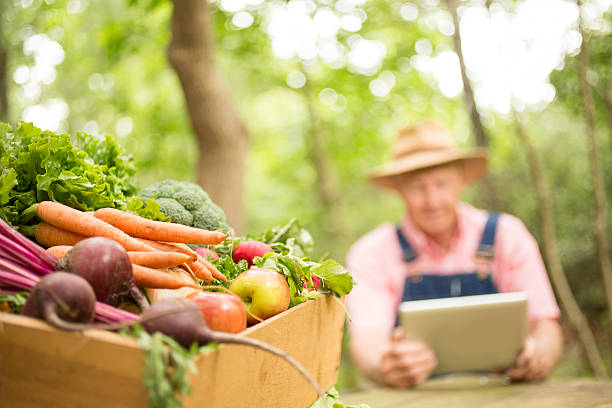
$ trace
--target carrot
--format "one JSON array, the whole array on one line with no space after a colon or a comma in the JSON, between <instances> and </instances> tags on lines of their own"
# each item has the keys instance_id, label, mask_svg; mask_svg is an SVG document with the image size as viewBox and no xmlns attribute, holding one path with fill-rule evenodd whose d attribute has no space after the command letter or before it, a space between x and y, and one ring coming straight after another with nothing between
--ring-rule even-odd
<instances>
[{"instance_id":1,"label":"carrot","mask_svg":"<svg viewBox=\"0 0 612 408\"><path fill-rule=\"evenodd\" d=\"M155 252L155 249L136 240L120 230L107 223L88 214L56 202L48 201L44 201L37 204L36 211L37 215L44 221L56 227L83 235L88 236L98 236L113 239L129 251Z\"/></svg>"},{"instance_id":2,"label":"carrot","mask_svg":"<svg viewBox=\"0 0 612 408\"><path fill-rule=\"evenodd\" d=\"M138 265L156 269L168 268L181 265L194 260L189 255L177 252L142 252L128 251L128 255L132 263Z\"/></svg>"},{"instance_id":3,"label":"carrot","mask_svg":"<svg viewBox=\"0 0 612 408\"><path fill-rule=\"evenodd\" d=\"M210 271L197 261L192 261L194 262L189 262L187 265L195 275L196 276L200 279L207 282L211 282L213 280L213 276Z\"/></svg>"},{"instance_id":4,"label":"carrot","mask_svg":"<svg viewBox=\"0 0 612 408\"><path fill-rule=\"evenodd\" d=\"M187 264L194 272L198 278L208 282L212 280L209 276L202 271L202 266L209 271L212 276L221 281L228 282L227 278L211 263L184 244L180 243L158 242L145 239L137 238L141 242L162 251L176 251L197 257L197 262L191 262ZM201 265L192 265L198 263Z\"/></svg>"},{"instance_id":5,"label":"carrot","mask_svg":"<svg viewBox=\"0 0 612 408\"><path fill-rule=\"evenodd\" d=\"M198 263L200 263L211 273L213 277L219 280L226 282L228 282L228 281L227 277L220 272L214 265L203 257L199 255L198 256Z\"/></svg>"},{"instance_id":6,"label":"carrot","mask_svg":"<svg viewBox=\"0 0 612 408\"><path fill-rule=\"evenodd\" d=\"M142 252L128 251L127 253L132 263L138 265L156 269L160 269L169 268L187 263L194 260L193 258L188 255L176 252ZM48 247L47 252L59 259L64 258L73 246L63 245Z\"/></svg>"},{"instance_id":7,"label":"carrot","mask_svg":"<svg viewBox=\"0 0 612 408\"><path fill-rule=\"evenodd\" d=\"M153 247L159 251L166 252L178 252L190 255L197 258L197 253L187 246L182 247L175 243L165 243L151 240L142 238L134 238L137 240L146 245Z\"/></svg>"},{"instance_id":8,"label":"carrot","mask_svg":"<svg viewBox=\"0 0 612 408\"><path fill-rule=\"evenodd\" d=\"M193 253L197 257L198 261L192 263L200 263L204 268L208 270L212 276L221 281L228 282L227 278L210 262L187 246L187 245L180 243L176 243L172 244L169 244L175 246L179 250L184 253ZM200 266L193 266L191 262L189 265L195 270L200 268ZM205 279L199 278L206 281L209 281Z\"/></svg>"},{"instance_id":9,"label":"carrot","mask_svg":"<svg viewBox=\"0 0 612 408\"><path fill-rule=\"evenodd\" d=\"M59 259L60 259L66 256L68 252L72 249L72 246L66 245L59 245L57 246L53 246L47 249L47 252Z\"/></svg>"},{"instance_id":10,"label":"carrot","mask_svg":"<svg viewBox=\"0 0 612 408\"><path fill-rule=\"evenodd\" d=\"M137 265L133 265L134 280L139 287L142 287L158 289L178 289L182 287L190 287L197 288L199 287L193 278L183 272L182 270L173 268L173 269L158 270Z\"/></svg>"},{"instance_id":11,"label":"carrot","mask_svg":"<svg viewBox=\"0 0 612 408\"><path fill-rule=\"evenodd\" d=\"M199 257L199 255L187 245L182 243L173 243L167 242L166 245L171 245L176 248L176 250L183 253L187 253L192 254L197 257Z\"/></svg>"},{"instance_id":12,"label":"carrot","mask_svg":"<svg viewBox=\"0 0 612 408\"><path fill-rule=\"evenodd\" d=\"M50 247L64 245L72 246L87 237L83 235L58 228L45 222L41 222L36 227L34 233L35 238L38 243L46 247Z\"/></svg>"},{"instance_id":13,"label":"carrot","mask_svg":"<svg viewBox=\"0 0 612 408\"><path fill-rule=\"evenodd\" d=\"M131 213L111 208L103 208L96 211L94 215L95 217L108 223L123 231L133 237L144 238L157 241L176 242L190 244L199 244L204 245L221 243L227 236L223 233L215 231L209 231L180 224L150 220Z\"/></svg>"}]
</instances>

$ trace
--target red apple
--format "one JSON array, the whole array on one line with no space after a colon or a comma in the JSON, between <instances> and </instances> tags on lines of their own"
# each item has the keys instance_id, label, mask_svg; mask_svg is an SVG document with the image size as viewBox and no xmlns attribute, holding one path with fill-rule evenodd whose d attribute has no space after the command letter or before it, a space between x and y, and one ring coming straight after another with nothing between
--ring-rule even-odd
<instances>
[{"instance_id":1,"label":"red apple","mask_svg":"<svg viewBox=\"0 0 612 408\"><path fill-rule=\"evenodd\" d=\"M210 249L205 247L198 247L193 250L205 259L209 261L213 261L214 260L219 259L219 257L217 253Z\"/></svg>"},{"instance_id":2,"label":"red apple","mask_svg":"<svg viewBox=\"0 0 612 408\"><path fill-rule=\"evenodd\" d=\"M247 319L249 326L260 321L256 318L266 319L284 311L288 309L290 300L290 290L286 280L283 276L274 270L261 268L254 268L246 271L237 276L230 284L229 289L240 297L251 314L247 314Z\"/></svg>"},{"instance_id":3,"label":"red apple","mask_svg":"<svg viewBox=\"0 0 612 408\"><path fill-rule=\"evenodd\" d=\"M264 243L257 241L244 241L237 245L233 253L233 260L237 263L241 260L246 260L250 268L253 264L253 258L258 257L263 257L264 253L273 252L273 249L268 245Z\"/></svg>"},{"instance_id":4,"label":"red apple","mask_svg":"<svg viewBox=\"0 0 612 408\"><path fill-rule=\"evenodd\" d=\"M186 297L199 306L206 322L211 330L232 333L238 333L246 329L246 308L238 297L228 293L222 293L198 291Z\"/></svg>"}]
</instances>

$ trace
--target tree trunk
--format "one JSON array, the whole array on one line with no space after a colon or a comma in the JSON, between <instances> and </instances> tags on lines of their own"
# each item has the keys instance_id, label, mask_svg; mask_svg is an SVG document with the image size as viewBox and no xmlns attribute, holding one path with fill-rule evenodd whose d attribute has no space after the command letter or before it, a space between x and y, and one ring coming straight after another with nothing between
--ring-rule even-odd
<instances>
[{"instance_id":1,"label":"tree trunk","mask_svg":"<svg viewBox=\"0 0 612 408\"><path fill-rule=\"evenodd\" d=\"M608 116L607 119L608 123L610 142L611 156L612 158L612 45L610 48L611 53L610 70L606 94L604 96L605 103Z\"/></svg>"},{"instance_id":2,"label":"tree trunk","mask_svg":"<svg viewBox=\"0 0 612 408\"><path fill-rule=\"evenodd\" d=\"M249 136L233 105L229 94L215 66L213 58L213 31L210 12L207 0L173 0L174 6L172 17L172 38L168 48L168 59L178 75L183 89L191 123L196 136L199 150L199 158L197 166L197 181L225 211L230 225L240 233L244 229L244 182L245 164L249 141Z\"/></svg>"},{"instance_id":3,"label":"tree trunk","mask_svg":"<svg viewBox=\"0 0 612 408\"><path fill-rule=\"evenodd\" d=\"M327 232L337 237L343 237L346 233L341 210L336 178L329 161L326 152L322 129L319 118L315 110L314 103L315 97L312 93L312 89L310 83L310 78L307 77L307 81L303 88L308 110L308 115L310 122L310 128L305 138L306 145L310 159L314 166L317 178L317 189L326 221Z\"/></svg>"},{"instance_id":4,"label":"tree trunk","mask_svg":"<svg viewBox=\"0 0 612 408\"><path fill-rule=\"evenodd\" d=\"M593 182L593 191L596 213L595 219L593 223L593 232L597 249L597 252L604 281L608 304L608 310L612 318L612 262L610 258L608 238L606 233L607 225L607 214L605 190L603 176L600 163L598 142L595 130L594 107L591 88L587 80L587 74L589 69L588 52L588 40L584 29L582 11L581 9L582 1L578 0L578 4L581 10L579 28L582 38L581 51L579 57L579 68L580 82L585 112L586 126L589 145L589 159Z\"/></svg>"},{"instance_id":5,"label":"tree trunk","mask_svg":"<svg viewBox=\"0 0 612 408\"><path fill-rule=\"evenodd\" d=\"M558 295L563 310L580 339L590 365L597 377L607 377L607 373L598 349L595 339L587 320L576 302L563 269L557 246L556 235L548 189L541 163L534 147L529 138L523 119L517 112L513 111L518 135L527 154L528 161L538 200L541 226L543 234L544 253L550 277Z\"/></svg>"},{"instance_id":6,"label":"tree trunk","mask_svg":"<svg viewBox=\"0 0 612 408\"><path fill-rule=\"evenodd\" d=\"M468 77L462 48L462 42L460 32L460 26L459 17L457 11L457 0L446 0L447 7L452 17L454 26L453 40L455 50L459 60L461 76L464 90L464 101L469 114L472 131L477 146L482 147L487 147L489 140L482 122L481 117L475 102L474 93ZM491 179L490 175L486 175L482 180L483 192L486 198L485 202L490 208L495 209L498 207L497 198L494 184Z\"/></svg>"}]
</instances>

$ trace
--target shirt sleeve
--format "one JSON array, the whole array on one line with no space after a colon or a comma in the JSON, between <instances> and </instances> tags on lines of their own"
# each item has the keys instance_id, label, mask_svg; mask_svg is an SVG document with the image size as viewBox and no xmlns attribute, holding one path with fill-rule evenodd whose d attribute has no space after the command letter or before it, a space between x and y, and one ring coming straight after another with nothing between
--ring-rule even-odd
<instances>
[{"instance_id":1,"label":"shirt sleeve","mask_svg":"<svg viewBox=\"0 0 612 408\"><path fill-rule=\"evenodd\" d=\"M527 293L528 301L528 314L530 320L547 319L558 319L560 314L536 240L529 232L525 226L518 218L505 214L500 219L496 238L495 253L495 275L498 288L501 292L523 291Z\"/></svg>"},{"instance_id":2,"label":"shirt sleeve","mask_svg":"<svg viewBox=\"0 0 612 408\"><path fill-rule=\"evenodd\" d=\"M366 242L358 241L349 251L346 261L346 266L353 276L357 283L347 298L347 305L351 319L348 327L351 335L363 330L380 330L391 331L394 325L394 320L397 306L393 289L393 284L385 270L385 260L383 256L375 256L382 252L366 239Z\"/></svg>"}]
</instances>

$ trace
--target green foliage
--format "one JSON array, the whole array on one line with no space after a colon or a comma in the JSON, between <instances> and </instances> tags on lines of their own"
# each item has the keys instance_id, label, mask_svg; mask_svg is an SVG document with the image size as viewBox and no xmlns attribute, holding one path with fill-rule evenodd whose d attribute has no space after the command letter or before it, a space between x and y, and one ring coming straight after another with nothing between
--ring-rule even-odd
<instances>
[{"instance_id":1,"label":"green foliage","mask_svg":"<svg viewBox=\"0 0 612 408\"><path fill-rule=\"evenodd\" d=\"M126 209L128 205L128 196L134 192L136 188L131 182L131 177L135 172L131 156L123 154L115 139L109 136L98 138L82 133L78 134L73 145L68 135L41 130L29 123L20 122L14 131L6 124L0 123L0 172L3 176L0 185L0 216L12 225L23 227L36 223L32 206L41 201L52 200L82 211L88 211L106 207ZM130 209L157 219L159 205L151 200L138 206L132 203Z\"/></svg>"},{"instance_id":2,"label":"green foliage","mask_svg":"<svg viewBox=\"0 0 612 408\"><path fill-rule=\"evenodd\" d=\"M369 408L369 405L365 404L353 405L344 405L341 403L339 394L336 388L332 387L329 391L326 392L324 397L320 398L311 405L310 408L323 408L326 406L329 408ZM326 405L323 404L323 399L325 399Z\"/></svg>"},{"instance_id":3,"label":"green foliage","mask_svg":"<svg viewBox=\"0 0 612 408\"><path fill-rule=\"evenodd\" d=\"M201 353L216 350L216 345L208 345L200 348L195 344L187 350L171 338L159 332L149 335L139 324L128 331L123 331L123 334L135 337L140 347L146 351L145 360L145 369L143 373L143 384L149 392L149 400L148 404L150 408L182 408L181 397L191 394L191 386L189 380L189 374L198 372L192 358Z\"/></svg>"},{"instance_id":4,"label":"green foliage","mask_svg":"<svg viewBox=\"0 0 612 408\"><path fill-rule=\"evenodd\" d=\"M230 281L241 273L245 271L249 268L248 264L246 260L242 260L237 263L234 262L231 255L224 255L219 257L219 259L213 261L213 263L222 274ZM223 286L228 287L230 283L222 282L218 281L218 284L222 284Z\"/></svg>"},{"instance_id":5,"label":"green foliage","mask_svg":"<svg viewBox=\"0 0 612 408\"><path fill-rule=\"evenodd\" d=\"M332 260L312 261L308 256L315 245L309 232L300 226L299 222L294 218L284 225L270 228L259 234L249 236L242 238L229 237L221 244L211 247L221 258L212 262L230 281L248 268L247 260L242 260L237 264L233 262L232 255L233 251L238 244L246 240L256 240L270 245L275 251L267 253L262 257L254 257L253 264L258 267L275 270L286 278L290 289L290 307L317 297L319 293L330 293L340 297L350 293L355 282L351 275L343 266ZM312 276L317 276L322 282L320 288L315 292ZM221 282L215 281L216 284L227 285Z\"/></svg>"},{"instance_id":6,"label":"green foliage","mask_svg":"<svg viewBox=\"0 0 612 408\"><path fill-rule=\"evenodd\" d=\"M19 292L14 294L0 293L0 306L5 302L8 306L11 312L16 314L20 313L27 300L29 293L27 292ZM0 312L4 310L1 307Z\"/></svg>"},{"instance_id":7,"label":"green foliage","mask_svg":"<svg viewBox=\"0 0 612 408\"><path fill-rule=\"evenodd\" d=\"M267 230L257 235L249 235L248 239L259 241L274 247L280 244L289 248L289 253L298 257L302 257L310 255L314 248L314 242L310 233L304 228L302 228L297 218L292 218L288 223L283 226L277 226Z\"/></svg>"},{"instance_id":8,"label":"green foliage","mask_svg":"<svg viewBox=\"0 0 612 408\"><path fill-rule=\"evenodd\" d=\"M372 75L357 74L345 65L331 67L318 57L311 60L277 58L267 33L266 10L285 2L268 1L243 9L254 17L253 25L241 30L232 23L235 13L221 9L219 1L211 2L215 32L215 60L251 136L246 175L247 231L264 231L271 225L282 224L290 217L297 217L316 239L318 247L303 252L316 259L327 253L333 258L341 260L351 243L381 222L399 220L405 212L400 199L392 193L376 190L364 177L364 172L388 159L394 134L400 127L424 118L433 118L449 124L460 145L470 145L470 125L461 96L445 98L430 74L416 70L411 59L417 55L415 44L420 38L432 43L432 56L452 48L452 40L431 23L433 15L444 13L437 1L414 2L420 17L413 22L401 19L400 8L409 3L372 0L354 8L366 18L356 34L339 29L338 41L349 51L349 40L356 35L369 40L380 40L387 50L379 71ZM39 97L26 97L25 86L10 82L11 122L16 122L27 107L60 97L68 104L69 114L59 127L70 135L94 123L99 131L114 133L120 119L130 118L134 128L119 139L125 150L133 153L138 170L134 183L145 186L166 178L194 181L198 152L187 117L181 87L166 58L172 3L165 0L119 0L79 2L83 7L76 12L66 13L69 0L34 1L28 6L5 7L0 16L0 34L9 50L9 70L12 74L19 66L33 67L35 56L23 53L24 40L34 34L44 34L61 44L67 58L55 68L57 74L53 83L43 84ZM590 322L606 334L605 297L600 297L601 281L596 264L589 262L594 256L590 227L593 214L591 184L576 56L568 56L560 67L549 75L557 96L544 110L527 111L529 132L542 159L549 184L560 251L581 305L590 310ZM520 217L532 233L540 240L538 210L525 155L518 142L512 118L481 109L490 140L490 171L497 188L499 207L490 209L509 212ZM588 77L594 92L597 126L603 169L609 191L612 162L605 95L610 83L610 32L593 30L588 35L591 70ZM338 189L340 216L346 229L340 235L331 229L332 220L319 196L319 184L308 142L315 131L319 131ZM370 90L370 83L382 72L392 73L396 83L387 97L375 97ZM17 180L16 174L5 168L0 174L0 205L6 202ZM294 71L306 76L306 86L294 89L287 85L287 76ZM484 202L476 185L466 192L465 199L479 206ZM338 97L332 105L321 102L320 92L332 89ZM180 223L190 223L191 212L184 210ZM315 1L315 6L335 8L337 1L324 5ZM609 12L602 19L604 27L610 20ZM601 344L608 344L610 339L602 335ZM463 2L465 8L476 2Z\"/></svg>"},{"instance_id":9,"label":"green foliage","mask_svg":"<svg viewBox=\"0 0 612 408\"><path fill-rule=\"evenodd\" d=\"M160 210L174 222L203 229L210 230L227 229L225 214L222 209L213 202L205 191L199 186L195 184L187 182L181 182L173 180L165 180L154 184L140 191L139 195L146 198L156 199L160 206Z\"/></svg>"}]
</instances>

